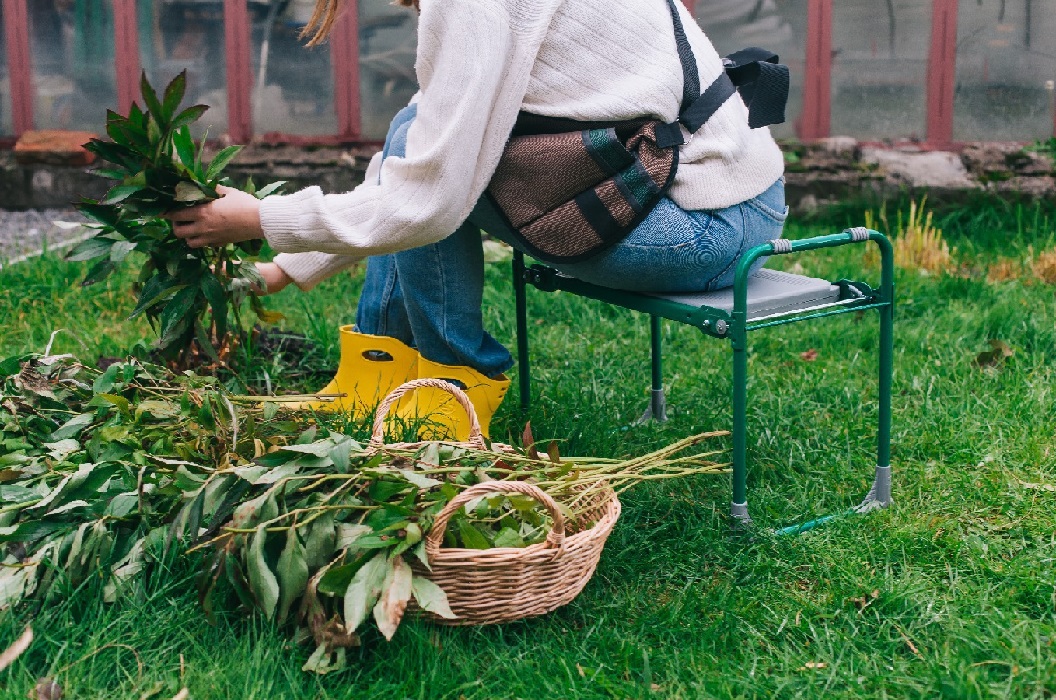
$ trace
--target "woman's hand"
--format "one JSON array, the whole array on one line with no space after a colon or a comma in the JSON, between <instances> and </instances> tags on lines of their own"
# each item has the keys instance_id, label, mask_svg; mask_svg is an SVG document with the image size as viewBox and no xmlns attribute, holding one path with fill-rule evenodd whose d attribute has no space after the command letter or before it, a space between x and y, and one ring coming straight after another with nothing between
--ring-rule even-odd
<instances>
[{"instance_id":1,"label":"woman's hand","mask_svg":"<svg viewBox=\"0 0 1056 700\"><path fill-rule=\"evenodd\" d=\"M209 246L215 247L264 237L260 222L260 201L252 195L230 187L220 186L218 190L222 197L206 204L172 212L166 216L172 221L175 235L184 240L193 248Z\"/></svg>"},{"instance_id":2,"label":"woman's hand","mask_svg":"<svg viewBox=\"0 0 1056 700\"><path fill-rule=\"evenodd\" d=\"M254 291L259 294L273 294L279 292L290 284L293 280L283 269L273 262L265 262L263 263L256 263L257 270L265 282L266 288L262 290L255 288Z\"/></svg>"}]
</instances>

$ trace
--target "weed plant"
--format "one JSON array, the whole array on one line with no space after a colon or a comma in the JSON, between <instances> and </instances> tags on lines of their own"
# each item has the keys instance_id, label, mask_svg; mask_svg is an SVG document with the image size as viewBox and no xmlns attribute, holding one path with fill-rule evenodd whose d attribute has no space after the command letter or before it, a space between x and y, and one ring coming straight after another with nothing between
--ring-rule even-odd
<instances>
[{"instance_id":1,"label":"weed plant","mask_svg":"<svg viewBox=\"0 0 1056 700\"><path fill-rule=\"evenodd\" d=\"M0 679L4 697L24 697L39 677L52 676L75 698L171 697L185 686L194 699L219 698L828 698L1045 698L1056 694L1056 540L1053 535L1056 500L1056 294L1036 279L988 282L985 276L898 271L893 425L895 506L866 516L842 519L799 537L774 538L767 530L844 509L866 494L875 462L877 322L871 313L758 332L752 336L749 394L749 504L759 529L738 535L727 526L729 483L715 476L641 487L624 496L624 510L592 582L577 601L549 616L516 624L474 629L446 629L408 620L391 643L367 637L346 672L317 679L299 671L311 649L292 645L272 624L220 611L213 626L201 615L186 560L154 579L141 599L107 606L90 584L33 620L37 641ZM665 324L663 334L670 422L629 428L649 399L648 319L576 297L528 292L535 396L530 416L536 436L560 438L562 454L617 456L642 453L691 433L730 426L730 349L687 327ZM58 328L52 351L115 355L151 333L145 324L123 325L126 283L111 278L83 293L77 288L85 267L49 256L0 271L0 354L43 349ZM981 264L1053 247L1052 205L936 212L934 222L957 248L959 261ZM341 275L307 295L291 290L274 299L291 327L316 339L336 363L338 324L350 322L362 277ZM494 265L486 273L485 309L488 328L507 345L514 346L513 297L508 265ZM832 279L863 276L862 248L848 247L773 262ZM517 436L525 421L514 389L493 422L493 438ZM17 609L0 616L0 647L16 639L28 619ZM318 389L287 380L277 366L268 370L277 389ZM828 233L832 227L789 224L791 238ZM1012 350L989 364L977 361L996 339ZM863 223L863 212L843 211L838 226ZM350 425L351 433L364 438L366 426Z\"/></svg>"}]
</instances>

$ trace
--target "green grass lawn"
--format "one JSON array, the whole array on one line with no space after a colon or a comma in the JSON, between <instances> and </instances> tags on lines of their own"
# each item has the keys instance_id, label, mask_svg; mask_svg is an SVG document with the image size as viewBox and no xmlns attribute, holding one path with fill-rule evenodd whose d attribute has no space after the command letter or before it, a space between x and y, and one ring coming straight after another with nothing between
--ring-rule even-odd
<instances>
[{"instance_id":1,"label":"green grass lawn","mask_svg":"<svg viewBox=\"0 0 1056 700\"><path fill-rule=\"evenodd\" d=\"M876 320L873 313L769 330L753 334L749 411L749 501L758 529L734 534L727 523L729 477L707 477L642 485L624 495L624 510L594 578L578 600L547 617L490 628L447 629L407 620L391 643L369 632L346 672L321 678L300 672L311 648L295 646L283 630L229 609L210 625L198 608L191 561L153 575L145 597L107 606L93 589L31 616L37 641L0 679L0 697L22 698L42 675L57 678L69 698L170 698L185 686L193 698L662 698L745 697L1030 698L1056 695L1056 288L1028 279L988 283L985 268L1000 257L1021 258L1053 245L1053 225L1039 210L950 214L944 221L963 271L958 276L899 272L894 393L894 508L838 521L801 536L776 538L767 529L847 508L865 496L875 464ZM536 435L562 439L564 454L635 455L695 432L730 427L730 349L685 327L665 325L665 377L670 419L666 424L628 427L649 401L648 319L582 299L529 291L536 398L530 417ZM84 266L47 257L0 270L0 356L43 349L59 328L52 350L87 358L121 354L152 334L144 324L124 321L133 304L121 276L81 290ZM289 289L268 302L288 316L285 326L320 341L313 367L336 360L337 325L352 320L360 277L342 274L308 295ZM485 302L489 328L502 342L514 343L514 316L508 264L489 266ZM844 249L797 258L807 273L833 278L863 274L862 248ZM279 362L261 368L276 388L306 389L319 378L302 366L291 377ZM514 390L495 419L493 437L519 435L524 423ZM15 639L31 615L18 609L0 614L0 649ZM981 368L974 361L996 338L1015 351L1000 366ZM790 226L791 238L831 232L827 223ZM860 211L832 216L857 221Z\"/></svg>"}]
</instances>

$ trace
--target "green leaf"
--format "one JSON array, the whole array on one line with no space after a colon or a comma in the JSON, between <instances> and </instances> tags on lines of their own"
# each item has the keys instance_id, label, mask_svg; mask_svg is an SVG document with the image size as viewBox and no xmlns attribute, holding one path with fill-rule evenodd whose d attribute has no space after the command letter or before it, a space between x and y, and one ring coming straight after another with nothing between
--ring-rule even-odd
<instances>
[{"instance_id":1,"label":"green leaf","mask_svg":"<svg viewBox=\"0 0 1056 700\"><path fill-rule=\"evenodd\" d=\"M365 535L374 531L369 525L343 523L336 524L336 535L335 548L339 550L349 548L358 547L357 542Z\"/></svg>"},{"instance_id":2,"label":"green leaf","mask_svg":"<svg viewBox=\"0 0 1056 700\"><path fill-rule=\"evenodd\" d=\"M305 545L307 566L311 569L319 569L334 557L336 542L336 532L333 513L327 512L314 520L309 527Z\"/></svg>"},{"instance_id":3,"label":"green leaf","mask_svg":"<svg viewBox=\"0 0 1056 700\"><path fill-rule=\"evenodd\" d=\"M471 549L490 549L492 545L488 541L485 535L475 526L467 520L459 520L459 534L464 548Z\"/></svg>"},{"instance_id":4,"label":"green leaf","mask_svg":"<svg viewBox=\"0 0 1056 700\"><path fill-rule=\"evenodd\" d=\"M174 197L175 201L187 203L192 202L198 202L208 199L207 195L197 184L186 181L181 181L176 185Z\"/></svg>"},{"instance_id":5,"label":"green leaf","mask_svg":"<svg viewBox=\"0 0 1056 700\"><path fill-rule=\"evenodd\" d=\"M277 621L281 622L286 619L294 602L303 595L309 576L308 566L306 560L306 548L300 541L295 528L291 527L287 532L287 541L279 559L277 569L280 592L278 615Z\"/></svg>"},{"instance_id":6,"label":"green leaf","mask_svg":"<svg viewBox=\"0 0 1056 700\"><path fill-rule=\"evenodd\" d=\"M89 174L104 178L116 180L123 180L130 174L128 168L119 167L117 168L99 168L89 171Z\"/></svg>"},{"instance_id":7,"label":"green leaf","mask_svg":"<svg viewBox=\"0 0 1056 700\"><path fill-rule=\"evenodd\" d=\"M171 358L182 349L186 346L189 341L189 334L193 332L193 325L194 319L193 315L188 315L178 320L163 333L159 338L157 342L157 346L164 356Z\"/></svg>"},{"instance_id":8,"label":"green leaf","mask_svg":"<svg viewBox=\"0 0 1056 700\"><path fill-rule=\"evenodd\" d=\"M346 590L343 602L343 614L346 630L355 631L366 619L368 614L378 600L389 569L386 552L381 552L366 562L356 573Z\"/></svg>"},{"instance_id":9,"label":"green leaf","mask_svg":"<svg viewBox=\"0 0 1056 700\"><path fill-rule=\"evenodd\" d=\"M125 517L134 510L138 505L139 495L133 491L129 493L121 493L112 498L104 511L104 515L119 518Z\"/></svg>"},{"instance_id":10,"label":"green leaf","mask_svg":"<svg viewBox=\"0 0 1056 700\"><path fill-rule=\"evenodd\" d=\"M273 194L282 188L288 182L284 181L277 181L266 186L253 193L258 199L262 199L267 196Z\"/></svg>"},{"instance_id":11,"label":"green leaf","mask_svg":"<svg viewBox=\"0 0 1056 700\"><path fill-rule=\"evenodd\" d=\"M138 185L119 185L110 189L101 203L105 205L112 205L117 204L125 200L129 197L145 189Z\"/></svg>"},{"instance_id":12,"label":"green leaf","mask_svg":"<svg viewBox=\"0 0 1056 700\"><path fill-rule=\"evenodd\" d=\"M111 247L116 243L112 239L96 236L83 241L73 248L66 256L66 260L74 262L86 261L106 256L109 254Z\"/></svg>"},{"instance_id":13,"label":"green leaf","mask_svg":"<svg viewBox=\"0 0 1056 700\"><path fill-rule=\"evenodd\" d=\"M207 331L199 319L195 319L194 324L195 337L198 341L199 346L206 355L214 362L220 362L219 356Z\"/></svg>"},{"instance_id":14,"label":"green leaf","mask_svg":"<svg viewBox=\"0 0 1056 700\"><path fill-rule=\"evenodd\" d=\"M82 446L78 440L71 438L67 438L55 442L43 443L43 447L49 451L49 456L57 461L61 462L72 454L81 450Z\"/></svg>"},{"instance_id":15,"label":"green leaf","mask_svg":"<svg viewBox=\"0 0 1056 700\"><path fill-rule=\"evenodd\" d=\"M186 87L186 71L184 70L173 79L166 88L164 95L162 106L166 120L170 119L184 98Z\"/></svg>"},{"instance_id":16,"label":"green leaf","mask_svg":"<svg viewBox=\"0 0 1056 700\"><path fill-rule=\"evenodd\" d=\"M136 243L129 241L117 241L112 247L110 251L110 261L117 264L123 261L129 253L136 249L137 245Z\"/></svg>"},{"instance_id":17,"label":"green leaf","mask_svg":"<svg viewBox=\"0 0 1056 700\"><path fill-rule=\"evenodd\" d=\"M426 490L441 484L442 482L411 470L398 470L401 475L411 484L423 490Z\"/></svg>"},{"instance_id":18,"label":"green leaf","mask_svg":"<svg viewBox=\"0 0 1056 700\"><path fill-rule=\"evenodd\" d=\"M105 394L111 392L117 380L117 375L120 369L119 364L113 364L101 375L97 378L93 384L93 392L97 394Z\"/></svg>"},{"instance_id":19,"label":"green leaf","mask_svg":"<svg viewBox=\"0 0 1056 700\"><path fill-rule=\"evenodd\" d=\"M171 128L176 129L180 129L193 123L199 119L209 108L207 105L197 104L182 111L172 119Z\"/></svg>"},{"instance_id":20,"label":"green leaf","mask_svg":"<svg viewBox=\"0 0 1056 700\"><path fill-rule=\"evenodd\" d=\"M188 126L183 126L176 131L173 138L174 146L181 163L197 177L201 177L199 173L194 172L195 166L195 145Z\"/></svg>"},{"instance_id":21,"label":"green leaf","mask_svg":"<svg viewBox=\"0 0 1056 700\"><path fill-rule=\"evenodd\" d=\"M132 319L174 294L188 286L184 284L175 284L173 279L162 275L155 275L150 278L141 291L139 299L135 308L128 318Z\"/></svg>"},{"instance_id":22,"label":"green leaf","mask_svg":"<svg viewBox=\"0 0 1056 700\"><path fill-rule=\"evenodd\" d=\"M251 539L247 555L249 586L259 608L269 620L274 619L280 593L279 584L275 576L267 565L264 552L264 546L267 536L265 525L259 525Z\"/></svg>"},{"instance_id":23,"label":"green leaf","mask_svg":"<svg viewBox=\"0 0 1056 700\"><path fill-rule=\"evenodd\" d=\"M223 286L217 277L210 270L203 274L200 283L202 292L212 311L212 315L216 328L216 337L221 341L227 335L228 298Z\"/></svg>"},{"instance_id":24,"label":"green leaf","mask_svg":"<svg viewBox=\"0 0 1056 700\"><path fill-rule=\"evenodd\" d=\"M107 259L98 263L89 270L81 284L82 287L90 286L101 281L111 274L117 267L111 260Z\"/></svg>"},{"instance_id":25,"label":"green leaf","mask_svg":"<svg viewBox=\"0 0 1056 700\"><path fill-rule=\"evenodd\" d=\"M334 597L339 596L344 596L356 572L360 567L355 563L351 563L340 566L332 567L328 569L319 581L317 590L321 593Z\"/></svg>"},{"instance_id":26,"label":"green leaf","mask_svg":"<svg viewBox=\"0 0 1056 700\"><path fill-rule=\"evenodd\" d=\"M142 95L146 106L150 114L160 124L167 121L162 104L159 100L155 91L148 81L146 73L142 72L140 86Z\"/></svg>"},{"instance_id":27,"label":"green leaf","mask_svg":"<svg viewBox=\"0 0 1056 700\"><path fill-rule=\"evenodd\" d=\"M229 146L223 149L213 158L208 167L205 178L208 182L216 178L231 161L242 150L242 146Z\"/></svg>"},{"instance_id":28,"label":"green leaf","mask_svg":"<svg viewBox=\"0 0 1056 700\"><path fill-rule=\"evenodd\" d=\"M166 337L181 322L188 326L193 318L195 304L198 299L199 289L195 287L187 287L176 294L166 305L161 314L161 322L162 336Z\"/></svg>"},{"instance_id":29,"label":"green leaf","mask_svg":"<svg viewBox=\"0 0 1056 700\"><path fill-rule=\"evenodd\" d=\"M432 581L422 576L414 576L411 585L413 595L417 603L423 610L434 613L445 619L455 619L456 615L451 610L448 598L444 590Z\"/></svg>"},{"instance_id":30,"label":"green leaf","mask_svg":"<svg viewBox=\"0 0 1056 700\"><path fill-rule=\"evenodd\" d=\"M34 520L7 527L0 527L0 543L15 542L32 542L40 539L55 532L70 527L65 523L51 521Z\"/></svg>"},{"instance_id":31,"label":"green leaf","mask_svg":"<svg viewBox=\"0 0 1056 700\"><path fill-rule=\"evenodd\" d=\"M329 642L320 643L302 667L301 671L324 675L347 668L346 648L341 647L331 650Z\"/></svg>"},{"instance_id":32,"label":"green leaf","mask_svg":"<svg viewBox=\"0 0 1056 700\"><path fill-rule=\"evenodd\" d=\"M115 143L93 139L83 146L88 151L94 153L104 160L114 164L122 166L129 169L133 169L137 167L137 155L130 147Z\"/></svg>"},{"instance_id":33,"label":"green leaf","mask_svg":"<svg viewBox=\"0 0 1056 700\"><path fill-rule=\"evenodd\" d=\"M118 408L121 413L127 416L131 416L131 404L129 400L124 397L107 393L96 393L97 397L110 403Z\"/></svg>"},{"instance_id":34,"label":"green leaf","mask_svg":"<svg viewBox=\"0 0 1056 700\"><path fill-rule=\"evenodd\" d=\"M306 444L300 444L283 446L281 451L286 452L292 452L306 454L321 458L328 457L334 446L329 440L322 440L318 442Z\"/></svg>"},{"instance_id":35,"label":"green leaf","mask_svg":"<svg viewBox=\"0 0 1056 700\"><path fill-rule=\"evenodd\" d=\"M503 527L495 537L494 546L498 548L501 547L522 548L527 545L517 530L507 527Z\"/></svg>"},{"instance_id":36,"label":"green leaf","mask_svg":"<svg viewBox=\"0 0 1056 700\"><path fill-rule=\"evenodd\" d=\"M93 220L116 229L121 222L121 212L119 207L112 205L106 205L90 200L86 200L77 204L77 210L89 218Z\"/></svg>"},{"instance_id":37,"label":"green leaf","mask_svg":"<svg viewBox=\"0 0 1056 700\"><path fill-rule=\"evenodd\" d=\"M94 414L88 413L75 415L67 421L50 435L50 441L54 442L77 436L88 426L94 421Z\"/></svg>"}]
</instances>

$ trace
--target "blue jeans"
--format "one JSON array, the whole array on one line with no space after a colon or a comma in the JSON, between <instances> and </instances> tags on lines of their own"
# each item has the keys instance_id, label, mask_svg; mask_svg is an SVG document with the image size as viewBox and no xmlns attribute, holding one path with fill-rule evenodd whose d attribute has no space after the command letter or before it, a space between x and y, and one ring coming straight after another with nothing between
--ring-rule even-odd
<instances>
[{"instance_id":1,"label":"blue jeans","mask_svg":"<svg viewBox=\"0 0 1056 700\"><path fill-rule=\"evenodd\" d=\"M480 229L488 226L474 215L449 237L435 244L368 259L365 283L358 306L356 324L360 332L394 337L415 348L427 359L441 364L470 366L488 377L496 377L514 365L510 352L483 329L482 304L484 273ZM633 232L615 246L583 263L553 265L563 272L593 284L628 290L668 293L718 290L732 285L737 260L747 249L781 236L786 213L783 177L759 196L728 208L711 211L687 211L665 198ZM382 156L404 156L407 131L417 112L412 104L399 112L390 126Z\"/></svg>"}]
</instances>

